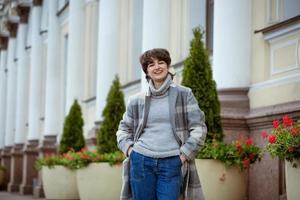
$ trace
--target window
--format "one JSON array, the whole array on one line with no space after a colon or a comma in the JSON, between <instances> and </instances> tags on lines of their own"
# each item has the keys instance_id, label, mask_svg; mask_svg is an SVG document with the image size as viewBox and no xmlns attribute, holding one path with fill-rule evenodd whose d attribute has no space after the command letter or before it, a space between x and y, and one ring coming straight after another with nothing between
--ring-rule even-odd
<instances>
[{"instance_id":1,"label":"window","mask_svg":"<svg viewBox=\"0 0 300 200\"><path fill-rule=\"evenodd\" d=\"M283 20L284 20L294 17L298 15L300 15L300 1L298 0L284 0L283 3Z\"/></svg>"},{"instance_id":2,"label":"window","mask_svg":"<svg viewBox=\"0 0 300 200\"><path fill-rule=\"evenodd\" d=\"M298 0L268 0L267 3L267 23L272 24L287 20L293 17L300 15L300 1Z\"/></svg>"}]
</instances>

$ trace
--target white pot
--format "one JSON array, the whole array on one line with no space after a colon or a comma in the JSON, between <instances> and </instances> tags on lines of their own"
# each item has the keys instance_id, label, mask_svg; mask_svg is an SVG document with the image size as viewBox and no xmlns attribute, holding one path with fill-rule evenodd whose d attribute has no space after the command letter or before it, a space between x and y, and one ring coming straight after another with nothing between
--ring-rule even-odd
<instances>
[{"instance_id":1,"label":"white pot","mask_svg":"<svg viewBox=\"0 0 300 200\"><path fill-rule=\"evenodd\" d=\"M54 166L53 168L43 167L42 170L42 178L44 191L46 199L79 199L78 189L77 188L76 175L76 171L73 171L65 167L61 166Z\"/></svg>"},{"instance_id":2,"label":"white pot","mask_svg":"<svg viewBox=\"0 0 300 200\"><path fill-rule=\"evenodd\" d=\"M285 161L286 182L286 184L287 200L299 200L300 198L300 160L297 160L293 162L296 163L297 167L298 168L293 168L291 163L287 161Z\"/></svg>"},{"instance_id":3,"label":"white pot","mask_svg":"<svg viewBox=\"0 0 300 200\"><path fill-rule=\"evenodd\" d=\"M210 159L196 159L196 165L198 172L203 191L206 200L244 200L246 197L246 189L247 185L246 178L246 173L241 171L238 167L227 167L221 162L216 160Z\"/></svg>"},{"instance_id":4,"label":"white pot","mask_svg":"<svg viewBox=\"0 0 300 200\"><path fill-rule=\"evenodd\" d=\"M106 200L119 200L120 196L120 193L122 185L122 169L121 165L116 165L110 166L109 163L90 163L88 167L77 170L77 179L79 194L81 200L97 200L101 199Z\"/></svg>"}]
</instances>

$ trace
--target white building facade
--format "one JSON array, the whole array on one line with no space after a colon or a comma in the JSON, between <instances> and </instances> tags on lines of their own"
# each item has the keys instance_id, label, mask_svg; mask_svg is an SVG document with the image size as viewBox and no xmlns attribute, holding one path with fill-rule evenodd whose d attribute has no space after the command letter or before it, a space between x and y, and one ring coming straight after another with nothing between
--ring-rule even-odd
<instances>
[{"instance_id":1,"label":"white building facade","mask_svg":"<svg viewBox=\"0 0 300 200\"><path fill-rule=\"evenodd\" d=\"M199 26L205 31L205 43L210 53L214 76L218 88L222 109L222 120L227 142L236 137L236 133L242 131L255 138L256 142L261 143L257 133L266 128L273 118L290 112L295 118L300 117L300 93L294 91L300 91L299 42L299 23L300 6L297 1L285 0L227 0L52 0L14 0L0 2L0 34L0 141L1 163L9 169L5 181L8 191L39 196L42 192L38 173L31 168L38 155L56 152L62 133L64 119L75 99L79 101L83 112L84 124L84 133L88 146L95 145L95 133L102 119L102 111L106 104L107 93L115 76L119 76L126 101L128 97L148 87L139 63L139 55L150 48L165 48L169 50L172 58L172 71L176 72L175 82L180 83L183 66L183 62L189 54L189 44L193 36L192 29ZM277 189L268 193L253 195L261 187L268 190L266 184L261 186L256 174L262 173L259 169L250 171L249 199L273 199L285 194L283 190ZM292 19L292 24L279 29L273 26ZM281 175L277 166L274 180L280 185ZM279 88L283 88L286 92L283 98L275 92ZM268 160L271 166L277 165ZM33 182L37 183L34 188Z\"/></svg>"}]
</instances>

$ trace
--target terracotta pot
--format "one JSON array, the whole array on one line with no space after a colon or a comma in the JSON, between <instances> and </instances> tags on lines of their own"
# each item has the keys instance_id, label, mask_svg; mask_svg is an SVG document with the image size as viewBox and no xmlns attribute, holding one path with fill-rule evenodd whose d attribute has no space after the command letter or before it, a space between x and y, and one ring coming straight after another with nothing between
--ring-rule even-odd
<instances>
[{"instance_id":1,"label":"terracotta pot","mask_svg":"<svg viewBox=\"0 0 300 200\"><path fill-rule=\"evenodd\" d=\"M286 161L285 162L286 182L286 186L287 198L289 200L299 200L300 196L300 160L297 160L292 163L295 163L297 166L297 168L292 167L292 165L290 162Z\"/></svg>"},{"instance_id":2,"label":"terracotta pot","mask_svg":"<svg viewBox=\"0 0 300 200\"><path fill-rule=\"evenodd\" d=\"M209 159L196 159L196 165L198 172L203 191L206 200L244 200L246 197L246 172L242 172L239 168L234 166L230 167L226 167L223 163L217 160Z\"/></svg>"},{"instance_id":3,"label":"terracotta pot","mask_svg":"<svg viewBox=\"0 0 300 200\"><path fill-rule=\"evenodd\" d=\"M110 166L109 163L91 163L88 167L77 170L77 179L79 194L81 200L97 200L101 199L114 200L119 200L120 196L120 193L122 185L122 169L121 165Z\"/></svg>"},{"instance_id":4,"label":"terracotta pot","mask_svg":"<svg viewBox=\"0 0 300 200\"><path fill-rule=\"evenodd\" d=\"M46 199L79 199L78 188L77 190L76 172L62 166L54 166L53 168L43 167L42 170L42 179L44 191Z\"/></svg>"}]
</instances>

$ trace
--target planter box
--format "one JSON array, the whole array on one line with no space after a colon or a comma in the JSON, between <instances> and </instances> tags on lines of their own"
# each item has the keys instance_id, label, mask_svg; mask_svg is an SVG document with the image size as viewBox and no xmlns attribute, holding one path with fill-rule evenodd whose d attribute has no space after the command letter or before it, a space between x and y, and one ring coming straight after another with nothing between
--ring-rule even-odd
<instances>
[{"instance_id":1,"label":"planter box","mask_svg":"<svg viewBox=\"0 0 300 200\"><path fill-rule=\"evenodd\" d=\"M119 200L120 196L120 193L122 185L122 169L121 165L117 165L111 166L107 163L91 163L88 167L81 169L77 170L77 179L79 194L81 200L97 200L101 199L114 200Z\"/></svg>"},{"instance_id":2,"label":"planter box","mask_svg":"<svg viewBox=\"0 0 300 200\"><path fill-rule=\"evenodd\" d=\"M238 167L227 167L221 162L216 160L210 159L196 159L196 165L201 183L204 195L206 200L242 200L246 198L246 173L241 171Z\"/></svg>"},{"instance_id":3,"label":"planter box","mask_svg":"<svg viewBox=\"0 0 300 200\"><path fill-rule=\"evenodd\" d=\"M285 161L286 179L286 185L287 199L290 200L299 200L300 196L300 160L297 160L293 162L297 164L297 168L293 168L291 163L287 161Z\"/></svg>"},{"instance_id":4,"label":"planter box","mask_svg":"<svg viewBox=\"0 0 300 200\"><path fill-rule=\"evenodd\" d=\"M42 178L44 191L46 199L79 199L79 196L77 187L76 176L76 172L62 166L56 166L53 168L43 167L42 170Z\"/></svg>"}]
</instances>

